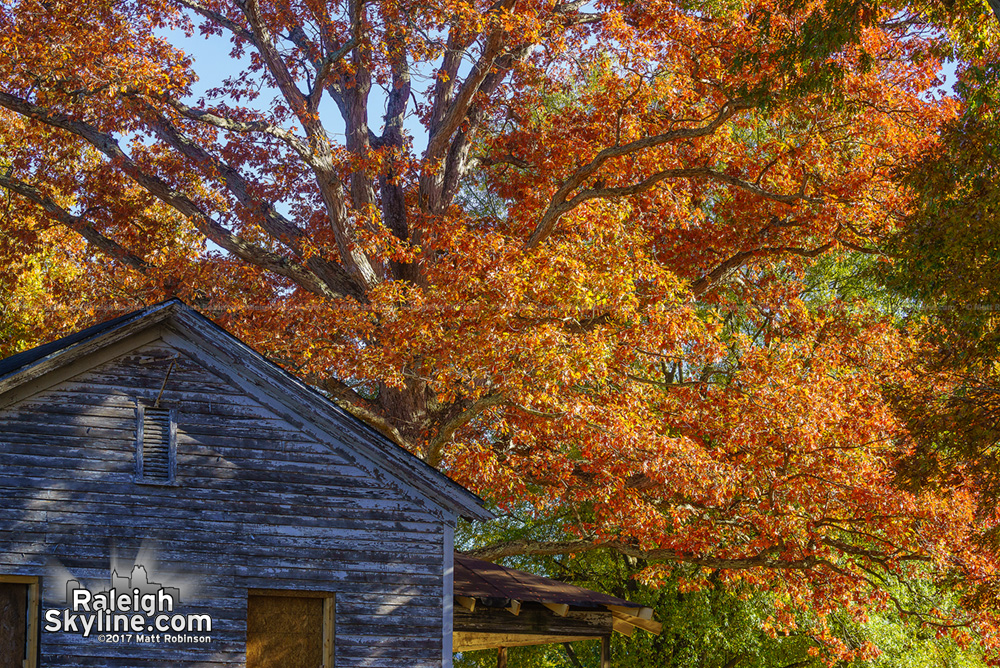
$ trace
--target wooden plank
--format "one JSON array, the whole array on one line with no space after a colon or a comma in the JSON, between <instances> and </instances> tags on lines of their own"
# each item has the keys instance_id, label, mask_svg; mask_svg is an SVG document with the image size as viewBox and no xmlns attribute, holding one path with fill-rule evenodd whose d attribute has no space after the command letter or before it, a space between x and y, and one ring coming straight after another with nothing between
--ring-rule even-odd
<instances>
[{"instance_id":1,"label":"wooden plank","mask_svg":"<svg viewBox=\"0 0 1000 668\"><path fill-rule=\"evenodd\" d=\"M518 634L582 636L590 637L605 634L610 635L613 630L613 618L609 611L569 611L565 617L558 616L548 610L534 604L524 603L518 616L511 615L506 609L477 606L475 612L469 612L463 608L455 608L453 631L458 632L472 632Z\"/></svg>"},{"instance_id":2,"label":"wooden plank","mask_svg":"<svg viewBox=\"0 0 1000 668\"><path fill-rule=\"evenodd\" d=\"M453 639L454 651L472 651L505 647L544 645L587 640L597 640L606 636L587 636L531 635L492 633L455 632Z\"/></svg>"},{"instance_id":3,"label":"wooden plank","mask_svg":"<svg viewBox=\"0 0 1000 668\"><path fill-rule=\"evenodd\" d=\"M584 668L584 667L577 656L572 644L568 642L562 643L567 656L575 668Z\"/></svg>"},{"instance_id":4,"label":"wooden plank","mask_svg":"<svg viewBox=\"0 0 1000 668\"><path fill-rule=\"evenodd\" d=\"M297 590L293 589L273 589L251 588L247 590L248 595L261 596L308 598L320 598L327 599L335 596L335 591Z\"/></svg>"},{"instance_id":5,"label":"wooden plank","mask_svg":"<svg viewBox=\"0 0 1000 668\"><path fill-rule=\"evenodd\" d=\"M28 626L27 630L28 634L27 655L23 668L37 668L37 662L39 646L39 631L40 609L41 592L38 580L36 578L35 582L29 584L28 599Z\"/></svg>"},{"instance_id":6,"label":"wooden plank","mask_svg":"<svg viewBox=\"0 0 1000 668\"><path fill-rule=\"evenodd\" d=\"M335 634L335 618L336 602L334 596L328 596L324 598L323 619L323 668L334 668L335 664L334 642Z\"/></svg>"},{"instance_id":7,"label":"wooden plank","mask_svg":"<svg viewBox=\"0 0 1000 668\"><path fill-rule=\"evenodd\" d=\"M636 627L625 621L616 618L613 621L613 627L614 631L624 635L630 637L634 634Z\"/></svg>"},{"instance_id":8,"label":"wooden plank","mask_svg":"<svg viewBox=\"0 0 1000 668\"><path fill-rule=\"evenodd\" d=\"M452 668L453 664L452 657L453 650L452 645L453 637L452 633L454 618L454 558L455 554L454 533L455 527L450 523L445 523L442 545L441 561L442 573L442 590L441 609L433 614L435 623L440 623L439 630L442 643L442 668Z\"/></svg>"},{"instance_id":9,"label":"wooden plank","mask_svg":"<svg viewBox=\"0 0 1000 668\"><path fill-rule=\"evenodd\" d=\"M649 632L655 635L659 635L662 631L662 623L654 620L643 619L639 617L629 615L619 612L610 613L617 619Z\"/></svg>"},{"instance_id":10,"label":"wooden plank","mask_svg":"<svg viewBox=\"0 0 1000 668\"><path fill-rule=\"evenodd\" d=\"M608 605L607 608L613 612L619 612L633 617L637 617L641 619L648 620L652 619L653 613L653 609L648 607L632 607L613 605Z\"/></svg>"}]
</instances>

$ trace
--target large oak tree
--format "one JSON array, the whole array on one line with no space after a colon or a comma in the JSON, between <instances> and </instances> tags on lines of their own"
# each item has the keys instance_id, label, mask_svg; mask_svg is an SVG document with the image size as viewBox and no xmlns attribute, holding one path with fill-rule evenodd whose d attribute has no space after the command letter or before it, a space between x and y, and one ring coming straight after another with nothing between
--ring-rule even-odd
<instances>
[{"instance_id":1,"label":"large oak tree","mask_svg":"<svg viewBox=\"0 0 1000 668\"><path fill-rule=\"evenodd\" d=\"M15 202L5 218L6 254L39 253L57 230L84 242L59 260L85 270L87 290L115 309L180 294L313 383L389 438L499 503L531 514L524 537L482 547L482 556L571 553L606 547L655 563L644 574L653 582L677 562L718 571L730 582L772 586L790 609L775 625L792 624L794 608L807 600L817 611L900 605L887 582L945 579L981 596L994 574L993 554L976 538L993 517L977 517L978 490L960 476L931 491L904 492L893 483L904 429L883 399L883 384L914 382L898 365L909 341L879 310L810 279L810 268L826 255L871 254L913 206L895 171L935 146L939 125L958 114L959 102L939 91L941 60L984 13L974 5L864 2L684 1L137 0L13 0L0 6L0 144L6 164L0 182ZM202 34L231 48L232 75L204 95L192 95L199 64L171 43L182 32ZM912 611L931 624L992 633L989 612L942 613L928 605Z\"/></svg>"}]
</instances>

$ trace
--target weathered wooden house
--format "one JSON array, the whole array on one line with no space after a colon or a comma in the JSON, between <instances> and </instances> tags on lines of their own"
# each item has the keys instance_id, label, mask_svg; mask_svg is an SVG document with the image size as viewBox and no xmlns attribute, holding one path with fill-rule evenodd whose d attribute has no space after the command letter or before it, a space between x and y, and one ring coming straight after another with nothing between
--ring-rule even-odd
<instances>
[{"instance_id":1,"label":"weathered wooden house","mask_svg":"<svg viewBox=\"0 0 1000 668\"><path fill-rule=\"evenodd\" d=\"M83 666L134 668L180 666L436 667L452 665L453 531L458 517L489 519L477 497L371 430L181 302L169 301L91 328L0 362L0 668Z\"/></svg>"}]
</instances>

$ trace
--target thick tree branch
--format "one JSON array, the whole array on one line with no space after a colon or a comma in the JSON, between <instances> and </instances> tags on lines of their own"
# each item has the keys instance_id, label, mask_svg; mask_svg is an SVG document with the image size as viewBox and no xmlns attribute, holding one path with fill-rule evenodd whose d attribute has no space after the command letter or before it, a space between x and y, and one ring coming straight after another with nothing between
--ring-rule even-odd
<instances>
[{"instance_id":1,"label":"thick tree branch","mask_svg":"<svg viewBox=\"0 0 1000 668\"><path fill-rule=\"evenodd\" d=\"M123 151L115 138L87 123L44 108L0 90L0 106L24 116L71 133L85 140L102 153L136 183L152 195L170 206L189 219L204 236L235 256L249 263L288 278L308 291L329 299L347 296L357 299L365 296L335 291L315 274L306 268L236 235L213 219L192 200L158 176L148 173Z\"/></svg>"},{"instance_id":2,"label":"thick tree branch","mask_svg":"<svg viewBox=\"0 0 1000 668\"><path fill-rule=\"evenodd\" d=\"M316 78L308 97L308 111L312 114L317 114L322 95L327 86L327 82L333 71L335 65L358 44L356 34L341 47L325 57L323 61L318 64ZM354 28L355 33L360 28Z\"/></svg>"},{"instance_id":3,"label":"thick tree branch","mask_svg":"<svg viewBox=\"0 0 1000 668\"><path fill-rule=\"evenodd\" d=\"M417 237L412 239L403 185L401 181L401 159L404 152L405 143L403 131L406 112L411 93L411 79L410 66L405 47L405 34L402 29L395 28L388 30L386 38L389 48L389 59L392 73L391 88L387 94L384 129L378 145L388 150L385 170L379 174L379 184L383 221L387 228L400 240L420 245L419 230L415 231ZM415 284L420 283L420 272L416 263L402 263L393 261L390 267L395 278Z\"/></svg>"},{"instance_id":4,"label":"thick tree branch","mask_svg":"<svg viewBox=\"0 0 1000 668\"><path fill-rule=\"evenodd\" d=\"M162 140L193 162L220 175L226 188L244 208L255 214L260 225L272 238L289 248L301 258L305 257L305 265L335 291L353 295L360 301L364 301L364 290L354 282L340 266L318 255L310 253L306 247L309 241L307 233L278 212L272 204L260 200L252 195L250 185L237 170L183 134L164 116L149 104L144 106L150 118L150 125Z\"/></svg>"},{"instance_id":5,"label":"thick tree branch","mask_svg":"<svg viewBox=\"0 0 1000 668\"><path fill-rule=\"evenodd\" d=\"M472 41L454 28L450 34L447 48L435 88L427 148L424 154L424 165L419 187L419 200L422 210L437 214L446 207L445 184L448 173L448 162L452 164L452 183L456 182L454 167L468 158L464 139L456 143L451 139L467 120L475 99L495 68L495 61L503 54L505 33L497 16L512 8L516 0L500 0L490 10L489 31L483 42L480 54L472 68L456 92L455 82L462 56Z\"/></svg>"},{"instance_id":6,"label":"thick tree branch","mask_svg":"<svg viewBox=\"0 0 1000 668\"><path fill-rule=\"evenodd\" d=\"M783 254L791 254L803 257L814 258L828 251L836 245L835 240L811 249L800 247L785 246L763 247L742 251L735 254L721 263L706 275L691 283L691 292L696 298L701 296L724 280L734 271L742 266L751 258L757 256Z\"/></svg>"},{"instance_id":7,"label":"thick tree branch","mask_svg":"<svg viewBox=\"0 0 1000 668\"><path fill-rule=\"evenodd\" d=\"M675 141L703 137L713 133L737 113L752 106L747 100L737 99L728 102L721 107L712 121L700 127L679 129L644 138L622 145L610 147L603 150L590 162L580 167L568 178L564 181L553 195L548 207L525 244L525 248L534 248L552 233L561 216L578 204L571 203L570 194L578 189L586 182L609 160L628 155Z\"/></svg>"},{"instance_id":8,"label":"thick tree branch","mask_svg":"<svg viewBox=\"0 0 1000 668\"><path fill-rule=\"evenodd\" d=\"M495 59L501 54L503 43L503 31L496 26L487 39L481 54L439 123L429 138L425 159L432 163L444 158L447 152L451 137L465 119L474 97L479 91L482 84L489 75ZM512 0L505 1L505 5L513 5Z\"/></svg>"},{"instance_id":9,"label":"thick tree branch","mask_svg":"<svg viewBox=\"0 0 1000 668\"><path fill-rule=\"evenodd\" d=\"M453 27L449 34L441 66L438 71L434 87L431 112L428 128L428 132L431 137L438 135L444 120L452 103L459 69L466 50L471 42L471 38L467 36L457 27Z\"/></svg>"},{"instance_id":10,"label":"thick tree branch","mask_svg":"<svg viewBox=\"0 0 1000 668\"><path fill-rule=\"evenodd\" d=\"M348 6L355 37L355 44L351 56L351 65L353 72L350 83L342 86L346 103L346 145L349 152L360 162L369 158L370 148L369 140L371 133L368 122L369 97L372 86L372 66L370 58L362 44L361 34L365 0L349 0ZM377 225L371 218L375 212L375 184L372 176L367 169L355 167L351 172L349 181L351 198L354 210L359 212L363 224L371 231L377 231Z\"/></svg>"},{"instance_id":11,"label":"thick tree branch","mask_svg":"<svg viewBox=\"0 0 1000 668\"><path fill-rule=\"evenodd\" d=\"M564 541L536 541L525 539L514 539L471 551L470 556L487 560L494 560L509 556L551 556L582 553L599 549L610 549L625 555L650 561L691 563L709 568L740 570L763 567L790 570L807 570L821 564L823 560L811 555L798 559L782 559L775 556L783 550L783 546L774 546L749 557L724 558L686 554L672 549L641 549L620 541L604 541L596 539L580 539Z\"/></svg>"},{"instance_id":12,"label":"thick tree branch","mask_svg":"<svg viewBox=\"0 0 1000 668\"><path fill-rule=\"evenodd\" d=\"M663 170L638 183L628 186L591 188L580 191L564 204L564 213L591 199L614 199L646 192L666 179L702 177L729 184L763 198L787 204L803 201L810 203L821 203L823 199L805 196L805 183L797 193L786 194L769 191L756 184L722 172L705 167L699 168L683 168Z\"/></svg>"},{"instance_id":13,"label":"thick tree branch","mask_svg":"<svg viewBox=\"0 0 1000 668\"><path fill-rule=\"evenodd\" d=\"M336 103L343 119L346 123L348 114L343 82L340 77L327 76L325 82L325 91ZM321 50L307 36L302 26L295 26L286 37L307 57ZM323 66L324 60L318 57L311 57L311 63L318 73ZM315 93L316 87L314 83L313 89Z\"/></svg>"},{"instance_id":14,"label":"thick tree branch","mask_svg":"<svg viewBox=\"0 0 1000 668\"><path fill-rule=\"evenodd\" d=\"M336 379L327 379L324 385L335 403L350 414L364 422L382 434L401 447L411 451L410 445L396 427L374 409L370 407L368 402L358 395L355 391Z\"/></svg>"},{"instance_id":15,"label":"thick tree branch","mask_svg":"<svg viewBox=\"0 0 1000 668\"><path fill-rule=\"evenodd\" d=\"M451 440L458 429L467 424L478 415L488 408L502 404L507 399L499 393L482 397L440 426L435 437L429 441L426 450L426 462L432 466L438 466L441 462L444 448Z\"/></svg>"},{"instance_id":16,"label":"thick tree branch","mask_svg":"<svg viewBox=\"0 0 1000 668\"><path fill-rule=\"evenodd\" d=\"M166 103L186 118L234 133L257 133L271 136L283 142L291 148L309 164L312 154L308 146L302 139L291 132L267 122L250 122L233 119L214 112L193 108L177 100L167 98Z\"/></svg>"},{"instance_id":17,"label":"thick tree branch","mask_svg":"<svg viewBox=\"0 0 1000 668\"><path fill-rule=\"evenodd\" d=\"M297 86L282 56L278 51L274 41L274 36L260 13L259 0L237 0L236 4L241 8L250 30L250 40L257 49L274 81L289 107L310 134L320 128L318 118L312 117L307 113L307 98Z\"/></svg>"},{"instance_id":18,"label":"thick tree branch","mask_svg":"<svg viewBox=\"0 0 1000 668\"><path fill-rule=\"evenodd\" d=\"M714 569L741 570L761 568L781 570L809 570L820 567L826 567L847 577L864 579L862 575L849 573L825 558L811 553L794 559L780 556L786 549L786 545L776 544L755 554L741 557L717 557L685 553L678 550L667 548L642 549L622 541L586 538L563 541L539 541L527 539L515 539L501 542L468 552L470 556L487 560L494 560L510 556L551 556L575 554L601 549L613 550L627 556L654 562L687 563ZM820 543L827 547L865 559L876 561L889 556L876 550L868 550L832 539L821 539Z\"/></svg>"},{"instance_id":19,"label":"thick tree branch","mask_svg":"<svg viewBox=\"0 0 1000 668\"><path fill-rule=\"evenodd\" d=\"M109 257L145 274L152 267L149 263L114 240L107 237L87 222L84 216L73 215L36 187L0 173L0 187L27 198L45 210L48 215L59 223L81 235L88 243Z\"/></svg>"},{"instance_id":20,"label":"thick tree branch","mask_svg":"<svg viewBox=\"0 0 1000 668\"><path fill-rule=\"evenodd\" d=\"M310 164L316 177L316 182L327 210L343 265L352 279L366 290L378 283L378 275L369 258L358 249L350 229L347 203L344 196L343 184L337 170L328 136L317 113L310 112L307 96L299 89L274 41L274 36L261 14L259 0L238 0L251 32L251 42L256 47L283 97L302 125L308 138L313 158ZM356 199L355 208L365 213L366 207ZM356 195L354 184L352 178L352 195ZM353 0L356 4L361 5L360 0ZM350 123L347 131L350 136Z\"/></svg>"},{"instance_id":21,"label":"thick tree branch","mask_svg":"<svg viewBox=\"0 0 1000 668\"><path fill-rule=\"evenodd\" d=\"M438 206L444 209L452 204L461 187L462 181L470 165L469 151L473 134L477 131L483 120L483 113L480 105L472 104L469 108L464 122L452 141L444 165L444 174L441 184ZM492 70L480 86L479 94L487 97L494 94L515 64L529 56L532 46L529 42L520 46L495 60Z\"/></svg>"}]
</instances>

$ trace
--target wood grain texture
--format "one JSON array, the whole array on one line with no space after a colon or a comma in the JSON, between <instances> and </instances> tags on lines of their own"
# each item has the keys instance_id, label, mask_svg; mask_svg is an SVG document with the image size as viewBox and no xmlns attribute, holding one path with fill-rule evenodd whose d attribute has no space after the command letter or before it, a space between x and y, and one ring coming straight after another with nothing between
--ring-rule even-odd
<instances>
[{"instance_id":1,"label":"wood grain texture","mask_svg":"<svg viewBox=\"0 0 1000 668\"><path fill-rule=\"evenodd\" d=\"M212 614L214 623L211 644L109 644L71 634L41 633L41 666L132 668L169 666L244 667L248 588L335 592L335 666L376 668L402 665L423 668L450 666L450 653L444 657L443 572L454 518L390 473L377 469L353 447L360 433L347 434L342 442L319 441L315 429L303 428L267 402L268 392L249 393L161 338L53 383L38 375L39 393L23 397L0 410L0 573L39 576L56 560L81 579L107 579L112 548L129 564L141 545L155 543L159 562L167 570L185 572L201 582L197 598L183 599L183 612ZM175 487L138 484L135 478L136 402L149 407L163 388L160 405L176 415ZM58 607L65 595L46 579L43 608ZM175 365L164 387L163 378L171 361Z\"/></svg>"}]
</instances>

